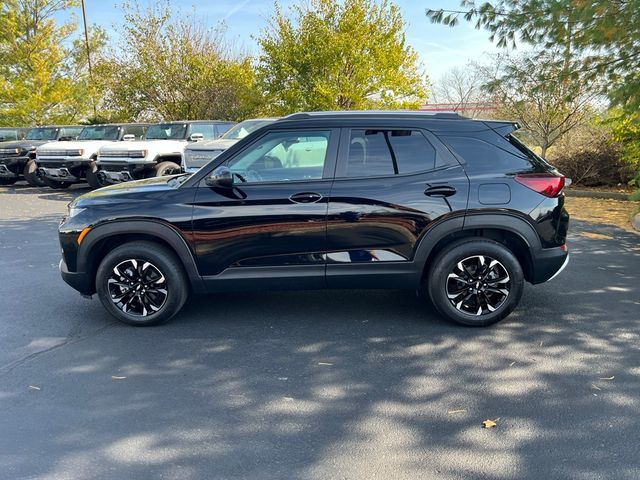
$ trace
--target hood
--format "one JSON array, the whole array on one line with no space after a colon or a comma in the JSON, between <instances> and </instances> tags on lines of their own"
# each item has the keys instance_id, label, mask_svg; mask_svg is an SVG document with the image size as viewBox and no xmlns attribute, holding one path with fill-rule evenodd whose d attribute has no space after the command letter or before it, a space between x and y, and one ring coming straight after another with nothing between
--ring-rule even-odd
<instances>
[{"instance_id":1,"label":"hood","mask_svg":"<svg viewBox=\"0 0 640 480\"><path fill-rule=\"evenodd\" d=\"M38 147L46 143L52 142L49 140L29 140L23 139L23 140L3 142L0 143L0 152L4 149L12 149L19 148L23 149L28 150Z\"/></svg>"},{"instance_id":2,"label":"hood","mask_svg":"<svg viewBox=\"0 0 640 480\"><path fill-rule=\"evenodd\" d=\"M127 182L112 185L95 190L78 197L70 203L70 206L81 208L96 205L102 205L112 203L120 198L125 202L132 195L136 196L148 194L155 194L170 190L174 190L182 183L173 181L174 178L186 176L183 174L169 176L157 177Z\"/></svg>"},{"instance_id":3,"label":"hood","mask_svg":"<svg viewBox=\"0 0 640 480\"><path fill-rule=\"evenodd\" d=\"M235 144L240 140L226 139L218 139L214 140L202 141L189 145L186 149L191 150L201 150L205 151L214 150L226 150Z\"/></svg>"},{"instance_id":4,"label":"hood","mask_svg":"<svg viewBox=\"0 0 640 480\"><path fill-rule=\"evenodd\" d=\"M123 151L147 149L151 148L164 151L175 149L176 152L181 152L187 143L187 140L143 140L127 141L106 145L102 149L102 151Z\"/></svg>"},{"instance_id":5,"label":"hood","mask_svg":"<svg viewBox=\"0 0 640 480\"><path fill-rule=\"evenodd\" d=\"M107 140L78 140L74 141L63 141L65 142L55 141L46 143L38 147L38 154L44 154L48 151L77 150L81 149L85 150L85 156L95 153L101 147L108 144L121 144L122 142Z\"/></svg>"}]
</instances>

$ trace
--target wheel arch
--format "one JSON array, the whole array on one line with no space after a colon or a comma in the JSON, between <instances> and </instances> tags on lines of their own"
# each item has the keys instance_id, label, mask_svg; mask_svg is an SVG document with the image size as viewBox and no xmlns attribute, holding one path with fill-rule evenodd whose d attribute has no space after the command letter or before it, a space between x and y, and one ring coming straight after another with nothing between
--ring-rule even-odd
<instances>
[{"instance_id":1,"label":"wheel arch","mask_svg":"<svg viewBox=\"0 0 640 480\"><path fill-rule=\"evenodd\" d=\"M114 248L132 241L144 240L162 245L172 251L178 258L183 266L193 290L199 294L203 291L201 278L199 274L193 254L183 237L172 227L162 222L153 220L137 220L135 221L115 221L102 224L94 228L85 236L78 250L77 263L77 271L86 272L91 280L95 282L95 276L99 263L106 254ZM95 292L95 284L91 286Z\"/></svg>"},{"instance_id":2,"label":"wheel arch","mask_svg":"<svg viewBox=\"0 0 640 480\"><path fill-rule=\"evenodd\" d=\"M421 279L424 280L430 266L437 255L452 242L459 239L468 238L490 239L502 244L510 250L517 258L522 268L526 281L532 281L534 273L533 256L535 252L542 248L537 234L529 222L515 215L501 214L472 214L465 217L456 218L443 221L428 231L418 245L415 258L417 264L423 267Z\"/></svg>"}]
</instances>

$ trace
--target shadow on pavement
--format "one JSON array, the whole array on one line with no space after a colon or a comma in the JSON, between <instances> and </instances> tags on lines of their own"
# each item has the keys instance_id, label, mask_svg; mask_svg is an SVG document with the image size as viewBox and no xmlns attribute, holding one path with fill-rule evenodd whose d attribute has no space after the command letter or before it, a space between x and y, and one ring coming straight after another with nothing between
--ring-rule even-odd
<instances>
[{"instance_id":1,"label":"shadow on pavement","mask_svg":"<svg viewBox=\"0 0 640 480\"><path fill-rule=\"evenodd\" d=\"M29 277L32 290L43 294L29 312L36 320L25 341L47 343L42 331L65 330L59 347L29 358L0 374L0 471L10 478L257 478L261 479L358 478L638 478L640 373L640 292L638 283L640 237L616 230L611 238L590 238L581 231L609 231L607 226L576 223L570 239L572 262L558 279L537 287L527 286L520 308L507 321L487 329L457 327L438 318L427 301L410 292L370 291L239 293L192 297L185 310L166 326L142 329L112 324L97 300L85 301L64 285L55 272L37 267ZM21 264L13 265L10 251L22 231L32 231L43 244L55 225L44 222L0 222L0 266L9 263L12 276L18 277ZM22 299L10 299L0 322L19 322ZM489 418L497 421L496 429L482 429L480 422ZM2 299L16 288L3 281L0 290ZM46 248L47 260L57 257L57 244Z\"/></svg>"}]
</instances>

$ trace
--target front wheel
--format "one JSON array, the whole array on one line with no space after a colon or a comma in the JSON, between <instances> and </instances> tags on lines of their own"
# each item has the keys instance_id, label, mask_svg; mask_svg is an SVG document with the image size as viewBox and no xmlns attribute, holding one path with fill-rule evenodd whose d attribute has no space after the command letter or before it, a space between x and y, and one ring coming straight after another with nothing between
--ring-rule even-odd
<instances>
[{"instance_id":1,"label":"front wheel","mask_svg":"<svg viewBox=\"0 0 640 480\"><path fill-rule=\"evenodd\" d=\"M98 268L96 275L96 289L101 302L108 312L120 321L134 326L149 326L166 322L180 310L186 301L189 291L187 279L181 263L171 251L160 245L150 242L139 241L125 244L114 249L106 256Z\"/></svg>"},{"instance_id":2,"label":"front wheel","mask_svg":"<svg viewBox=\"0 0 640 480\"><path fill-rule=\"evenodd\" d=\"M99 174L99 168L95 160L91 162L86 173L86 178L87 182L92 189L97 189L102 187L106 185L100 180Z\"/></svg>"},{"instance_id":3,"label":"front wheel","mask_svg":"<svg viewBox=\"0 0 640 480\"><path fill-rule=\"evenodd\" d=\"M45 185L51 188L56 189L66 189L70 187L71 183L69 182L62 182L50 179L51 178L43 177L43 181Z\"/></svg>"},{"instance_id":4,"label":"front wheel","mask_svg":"<svg viewBox=\"0 0 640 480\"><path fill-rule=\"evenodd\" d=\"M483 239L465 239L454 243L438 254L433 263L427 279L429 295L438 312L445 317L458 323L470 326L485 326L493 324L507 317L519 303L524 288L524 276L520 263L513 253L503 245L495 241Z\"/></svg>"},{"instance_id":5,"label":"front wheel","mask_svg":"<svg viewBox=\"0 0 640 480\"><path fill-rule=\"evenodd\" d=\"M173 162L169 161L163 161L154 166L153 171L153 177L159 177L163 176L176 174L181 173L181 169L179 165Z\"/></svg>"},{"instance_id":6,"label":"front wheel","mask_svg":"<svg viewBox=\"0 0 640 480\"><path fill-rule=\"evenodd\" d=\"M23 170L23 174L28 184L33 187L40 187L47 186L43 178L38 172L38 168L34 159L29 159Z\"/></svg>"}]
</instances>

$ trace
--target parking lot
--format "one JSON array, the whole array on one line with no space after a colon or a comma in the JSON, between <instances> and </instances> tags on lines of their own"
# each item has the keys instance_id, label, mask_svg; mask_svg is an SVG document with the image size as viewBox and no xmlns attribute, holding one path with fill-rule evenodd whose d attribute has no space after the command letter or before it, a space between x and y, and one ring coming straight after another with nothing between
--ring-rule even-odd
<instances>
[{"instance_id":1,"label":"parking lot","mask_svg":"<svg viewBox=\"0 0 640 480\"><path fill-rule=\"evenodd\" d=\"M426 300L406 291L361 291L238 293L191 298L185 309L169 324L153 328L131 328L112 321L97 299L85 300L59 279L57 225L70 199L88 190L76 187L62 192L20 186L0 188L0 479L136 479L159 478L202 479L405 479L522 478L633 479L640 478L640 428L640 235L595 222L572 222L570 238L571 264L557 279L537 287L527 284L521 306L506 321L487 329L464 328L440 320ZM495 420L496 428L481 428L485 419Z\"/></svg>"}]
</instances>

